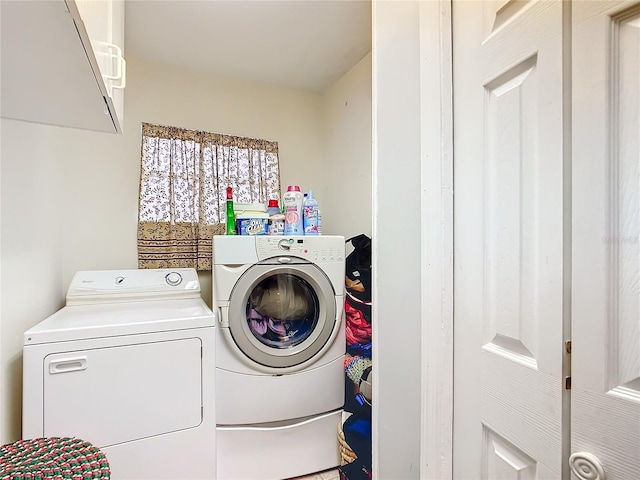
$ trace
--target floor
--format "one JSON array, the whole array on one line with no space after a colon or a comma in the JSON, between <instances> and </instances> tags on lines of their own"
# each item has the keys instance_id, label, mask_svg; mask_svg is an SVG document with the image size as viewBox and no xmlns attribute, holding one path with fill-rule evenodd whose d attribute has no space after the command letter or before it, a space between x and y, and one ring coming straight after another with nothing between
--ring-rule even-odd
<instances>
[{"instance_id":1,"label":"floor","mask_svg":"<svg viewBox=\"0 0 640 480\"><path fill-rule=\"evenodd\" d=\"M320 472L315 473L310 475L298 477L288 480L339 480L339 474L338 469L331 469L333 470L328 470Z\"/></svg>"}]
</instances>

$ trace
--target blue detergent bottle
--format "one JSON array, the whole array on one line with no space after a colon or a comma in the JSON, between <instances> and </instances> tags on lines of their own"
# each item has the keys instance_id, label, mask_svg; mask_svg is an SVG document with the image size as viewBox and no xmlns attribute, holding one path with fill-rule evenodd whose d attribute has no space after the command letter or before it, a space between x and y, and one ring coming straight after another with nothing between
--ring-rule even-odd
<instances>
[{"instance_id":1,"label":"blue detergent bottle","mask_svg":"<svg viewBox=\"0 0 640 480\"><path fill-rule=\"evenodd\" d=\"M278 204L278 200L276 199L270 199L268 202L267 213L270 217L276 215L280 214L283 212L282 211Z\"/></svg>"},{"instance_id":2,"label":"blue detergent bottle","mask_svg":"<svg viewBox=\"0 0 640 480\"><path fill-rule=\"evenodd\" d=\"M303 223L304 235L319 235L319 209L317 200L314 197L313 190L310 189L304 202Z\"/></svg>"}]
</instances>

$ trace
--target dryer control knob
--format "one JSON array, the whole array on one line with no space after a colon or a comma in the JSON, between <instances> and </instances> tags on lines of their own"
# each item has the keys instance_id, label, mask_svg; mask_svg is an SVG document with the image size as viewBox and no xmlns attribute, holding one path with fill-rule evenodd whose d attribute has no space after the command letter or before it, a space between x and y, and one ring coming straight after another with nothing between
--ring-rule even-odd
<instances>
[{"instance_id":1,"label":"dryer control knob","mask_svg":"<svg viewBox=\"0 0 640 480\"><path fill-rule=\"evenodd\" d=\"M182 281L182 276L177 272L169 272L165 277L167 284L172 285L170 286L175 286L179 285Z\"/></svg>"}]
</instances>

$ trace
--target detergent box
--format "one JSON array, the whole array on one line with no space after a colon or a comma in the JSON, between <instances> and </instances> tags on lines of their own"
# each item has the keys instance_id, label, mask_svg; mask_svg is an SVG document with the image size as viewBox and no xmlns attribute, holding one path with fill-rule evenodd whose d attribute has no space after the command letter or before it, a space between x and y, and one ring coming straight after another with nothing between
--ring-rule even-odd
<instances>
[{"instance_id":1,"label":"detergent box","mask_svg":"<svg viewBox=\"0 0 640 480\"><path fill-rule=\"evenodd\" d=\"M235 215L236 219L236 227L238 235L266 235L268 230L268 214L266 211L266 206L263 204L258 203L254 204L234 204Z\"/></svg>"},{"instance_id":2,"label":"detergent box","mask_svg":"<svg viewBox=\"0 0 640 480\"><path fill-rule=\"evenodd\" d=\"M239 235L266 235L268 230L268 218L241 218L236 221L237 227L237 231Z\"/></svg>"}]
</instances>

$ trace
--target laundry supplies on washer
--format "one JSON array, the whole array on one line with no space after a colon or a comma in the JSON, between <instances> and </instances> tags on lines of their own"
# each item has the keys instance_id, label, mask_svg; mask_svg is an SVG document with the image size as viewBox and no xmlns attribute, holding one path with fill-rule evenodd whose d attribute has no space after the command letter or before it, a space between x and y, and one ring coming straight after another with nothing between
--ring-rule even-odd
<instances>
[{"instance_id":1,"label":"laundry supplies on washer","mask_svg":"<svg viewBox=\"0 0 640 480\"><path fill-rule=\"evenodd\" d=\"M285 221L285 214L277 214L276 215L270 216L268 220L268 230L267 235L276 236L284 235Z\"/></svg>"},{"instance_id":2,"label":"laundry supplies on washer","mask_svg":"<svg viewBox=\"0 0 640 480\"><path fill-rule=\"evenodd\" d=\"M268 215L266 206L261 203L243 204L235 203L234 208L236 223L236 231L238 235L266 235L268 228Z\"/></svg>"},{"instance_id":3,"label":"laundry supplies on washer","mask_svg":"<svg viewBox=\"0 0 640 480\"><path fill-rule=\"evenodd\" d=\"M283 197L283 201L285 218L284 235L304 235L303 222L303 206L304 198L299 186L295 185L289 187Z\"/></svg>"},{"instance_id":4,"label":"laundry supplies on washer","mask_svg":"<svg viewBox=\"0 0 640 480\"><path fill-rule=\"evenodd\" d=\"M268 230L267 235L283 235L285 226L285 216L282 211L278 204L278 199L271 199L268 204L267 211L269 216L268 221Z\"/></svg>"},{"instance_id":5,"label":"laundry supplies on washer","mask_svg":"<svg viewBox=\"0 0 640 480\"><path fill-rule=\"evenodd\" d=\"M236 222L232 189L229 185L226 190L226 235L237 235Z\"/></svg>"},{"instance_id":6,"label":"laundry supplies on washer","mask_svg":"<svg viewBox=\"0 0 640 480\"><path fill-rule=\"evenodd\" d=\"M304 235L319 235L319 208L318 203L314 196L313 190L309 190L308 194L305 195L303 217Z\"/></svg>"},{"instance_id":7,"label":"laundry supplies on washer","mask_svg":"<svg viewBox=\"0 0 640 480\"><path fill-rule=\"evenodd\" d=\"M268 230L269 220L266 218L245 218L236 220L237 230L238 235L266 235Z\"/></svg>"}]
</instances>

